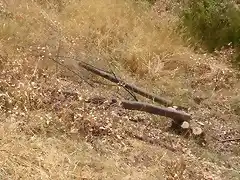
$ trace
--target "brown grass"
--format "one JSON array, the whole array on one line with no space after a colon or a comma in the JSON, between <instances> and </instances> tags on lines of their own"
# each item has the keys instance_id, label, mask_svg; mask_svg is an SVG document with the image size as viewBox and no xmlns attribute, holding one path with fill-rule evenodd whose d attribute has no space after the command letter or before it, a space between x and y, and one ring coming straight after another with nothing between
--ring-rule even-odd
<instances>
[{"instance_id":1,"label":"brown grass","mask_svg":"<svg viewBox=\"0 0 240 180\"><path fill-rule=\"evenodd\" d=\"M181 44L181 39L174 33L175 19L170 20L159 17L151 8L147 8L145 3L130 1L132 0L122 1L117 1L107 0L97 3L93 0L87 1L70 1L58 12L55 6L63 6L53 1L52 3L46 3L42 6L35 2L27 2L22 0L11 3L6 8L7 14L1 23L3 27L0 33L0 36L7 45L23 47L29 49L30 46L34 48L45 47L51 54L56 54L59 48L63 51L59 54L78 56L82 53L92 54L93 56L100 57L110 60L120 61L125 67L133 72L142 75L145 73L156 73L160 68L156 66L159 62L183 51Z\"/></svg>"},{"instance_id":2,"label":"brown grass","mask_svg":"<svg viewBox=\"0 0 240 180\"><path fill-rule=\"evenodd\" d=\"M109 97L115 97L117 93L110 88L91 88L78 77L65 69L56 65L49 57L60 56L77 57L100 67L108 69L109 63L113 64L114 70L122 77L158 94L171 98L178 104L193 107L193 115L196 120L206 123L209 131L212 135L218 136L221 129L226 130L226 136L237 135L237 128L239 104L239 94L237 74L227 63L227 56L218 61L219 56L196 54L189 48L185 47L180 35L175 32L178 18L168 12L158 13L144 1L120 0L108 0L96 1L92 0L46 1L9 0L0 3L0 143L0 179L153 179L198 179L234 177L239 177L235 170L240 166L236 163L237 155L229 154L231 168L224 164L221 168L219 164L226 161L212 153L217 162L211 162L212 157L202 158L204 152L219 148L219 153L222 150L217 143L210 138L211 145L209 149L201 148L190 140L166 132L167 119L143 115L143 122L135 123L130 120L142 115L134 112L122 111L115 107L105 110L103 106L97 106L86 104L83 100L91 96L102 95ZM65 59L65 63L71 68L79 71L86 77L90 77L89 73L78 70L75 60ZM198 93L208 99L198 106L193 99ZM78 98L63 95L60 91L76 91L80 94ZM237 153L238 144L232 144L232 149ZM220 119L232 117L231 123ZM220 126L224 122L227 128ZM175 153L168 149L176 149ZM207 124L211 118L212 124ZM136 135L143 140L136 139ZM211 112L207 107L212 107Z\"/></svg>"}]
</instances>

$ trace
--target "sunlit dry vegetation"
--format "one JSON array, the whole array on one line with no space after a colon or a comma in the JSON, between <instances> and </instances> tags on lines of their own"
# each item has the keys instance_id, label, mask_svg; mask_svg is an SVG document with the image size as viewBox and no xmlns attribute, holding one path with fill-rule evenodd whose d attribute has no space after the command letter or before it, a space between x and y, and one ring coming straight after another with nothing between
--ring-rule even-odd
<instances>
[{"instance_id":1,"label":"sunlit dry vegetation","mask_svg":"<svg viewBox=\"0 0 240 180\"><path fill-rule=\"evenodd\" d=\"M178 28L182 17L178 16L181 3L161 0L155 4L151 1L117 0L44 0L9 0L0 2L0 156L0 179L144 179L238 179L240 166L238 162L239 158L239 143L234 143L219 144L215 138L225 138L239 136L239 74L232 66L229 60L234 50L229 48L212 54L205 52L197 55L185 39L184 32ZM175 135L167 131L168 120L142 113L125 111L112 107L106 109L105 105L93 105L85 102L86 98L98 96L131 98L125 94L116 92L115 87L97 85L93 88L88 83L92 84L92 76L78 67L75 58L90 63L98 67L108 70L112 69L121 78L139 85L151 92L170 98L177 104L189 107L195 121L201 122L208 134L209 147L201 147L192 140ZM62 62L79 74L81 78L67 69L56 64L53 60ZM77 96L66 94L66 92L77 92ZM87 84L82 78L89 79Z\"/></svg>"}]
</instances>

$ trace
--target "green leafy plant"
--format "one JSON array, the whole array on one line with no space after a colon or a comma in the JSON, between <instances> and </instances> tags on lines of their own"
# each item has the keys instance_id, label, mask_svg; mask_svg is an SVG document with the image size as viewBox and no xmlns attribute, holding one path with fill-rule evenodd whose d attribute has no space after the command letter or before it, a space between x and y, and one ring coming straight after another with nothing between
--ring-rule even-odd
<instances>
[{"instance_id":1,"label":"green leafy plant","mask_svg":"<svg viewBox=\"0 0 240 180\"><path fill-rule=\"evenodd\" d=\"M184 8L182 15L183 25L188 35L190 35L195 42L199 42L205 46L208 50L212 51L218 48L231 44L235 47L240 47L240 11L238 5L225 0L189 0L187 4Z\"/></svg>"}]
</instances>

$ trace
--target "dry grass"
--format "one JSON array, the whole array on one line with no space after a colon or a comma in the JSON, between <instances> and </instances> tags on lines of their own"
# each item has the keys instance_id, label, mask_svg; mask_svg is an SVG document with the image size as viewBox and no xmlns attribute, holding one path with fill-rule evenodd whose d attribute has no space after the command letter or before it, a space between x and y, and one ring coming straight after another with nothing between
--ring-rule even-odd
<instances>
[{"instance_id":1,"label":"dry grass","mask_svg":"<svg viewBox=\"0 0 240 180\"><path fill-rule=\"evenodd\" d=\"M0 72L0 179L7 179L180 179L219 179L227 177L239 177L235 170L240 166L236 163L237 155L229 154L231 166L228 170L225 164L220 168L220 162L226 162L216 157L216 163L201 156L206 151L211 152L211 148L221 148L211 139L210 150L199 148L193 141L169 134L165 129L166 121L160 123L161 118L154 122L151 116L143 114L144 122L136 123L129 120L139 117L138 113L122 111L115 107L105 110L103 106L97 106L86 104L83 99L93 96L102 95L109 97L116 96L115 92L100 87L92 89L80 79L52 62L50 57L61 56L78 57L105 69L111 62L119 74L126 79L136 82L149 90L171 98L179 104L193 107L193 116L198 120L207 124L211 133L215 136L223 128L226 136L238 135L235 121L239 122L237 113L239 108L237 73L227 64L227 56L216 62L218 56L202 55L196 55L191 49L184 47L180 35L175 32L176 24L178 20L175 16L167 13L156 14L156 8L151 8L144 1L121 0L110 0L96 1L92 0L46 1L9 0L0 3ZM203 101L201 105L194 103L195 92L208 98L209 102ZM80 94L79 98L66 96L61 91L76 91ZM65 59L65 63L76 69L75 60ZM231 115L232 123L219 121L219 118L227 118ZM237 152L239 144L231 144L232 149ZM164 143L168 145L177 152L171 152ZM227 127L221 127L221 123L225 123ZM222 103L231 104L232 108ZM210 117L213 124L208 124ZM90 74L82 72L86 77ZM142 140L136 139L138 135ZM207 109L212 105L212 110ZM219 113L224 110L225 114ZM225 173L222 177L221 172Z\"/></svg>"},{"instance_id":2,"label":"dry grass","mask_svg":"<svg viewBox=\"0 0 240 180\"><path fill-rule=\"evenodd\" d=\"M84 53L93 55L93 57L101 57L113 61L113 60L120 61L128 69L135 73L142 75L147 72L153 75L159 71L158 65L160 61L182 52L181 39L174 32L175 20L158 17L154 11L147 7L146 3L136 2L130 0L120 1L105 0L97 3L93 0L87 1L73 1L67 2L61 9L59 13L54 6L63 6L55 2L51 3L46 3L42 6L35 2L21 1L10 3L3 9L5 18L1 20L2 29L0 33L0 36L3 41L3 46L18 46L25 49L41 47L46 47L45 51L54 54L78 56Z\"/></svg>"}]
</instances>

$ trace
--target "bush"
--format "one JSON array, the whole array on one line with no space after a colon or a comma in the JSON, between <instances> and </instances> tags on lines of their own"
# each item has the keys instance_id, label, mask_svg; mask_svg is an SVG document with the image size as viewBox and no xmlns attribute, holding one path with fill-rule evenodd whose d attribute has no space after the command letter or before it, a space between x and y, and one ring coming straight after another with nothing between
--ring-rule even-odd
<instances>
[{"instance_id":1,"label":"bush","mask_svg":"<svg viewBox=\"0 0 240 180\"><path fill-rule=\"evenodd\" d=\"M240 47L240 12L239 7L236 3L230 2L226 0L189 0L182 13L183 25L186 29L187 34L191 36L195 42L201 42L208 50L212 51L218 48L231 44L235 47Z\"/></svg>"}]
</instances>

